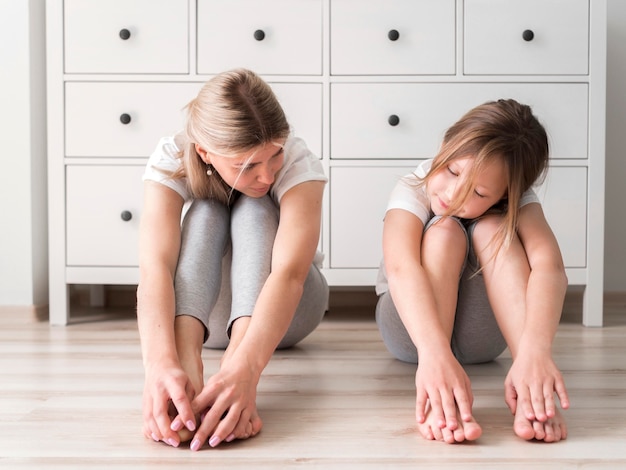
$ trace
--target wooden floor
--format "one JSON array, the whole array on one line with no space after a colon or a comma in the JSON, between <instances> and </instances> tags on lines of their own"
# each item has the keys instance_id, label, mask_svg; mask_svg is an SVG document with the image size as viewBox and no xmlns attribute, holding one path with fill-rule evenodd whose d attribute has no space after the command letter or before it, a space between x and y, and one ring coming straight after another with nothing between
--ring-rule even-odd
<instances>
[{"instance_id":1,"label":"wooden floor","mask_svg":"<svg viewBox=\"0 0 626 470\"><path fill-rule=\"evenodd\" d=\"M568 384L572 406L565 414L569 425L569 439L556 444L525 442L512 435L512 420L503 400L502 385L510 360L506 353L494 363L467 368L475 392L475 414L483 426L483 435L475 444L451 445L423 440L414 429L414 367L395 360L385 351L369 310L332 309L320 327L297 348L277 353L265 372L259 387L258 406L265 425L258 437L194 453L185 448L176 449L142 437L140 405L143 373L135 319L132 309L96 311L76 319L69 327L53 327L5 308L0 313L0 469L209 469L348 468L371 469L400 468L447 468L516 469L547 468L626 469L626 311L622 306L613 310L607 307L605 328L583 328L576 319L562 322L555 342L555 356ZM207 350L205 356L206 372L214 370L219 353Z\"/></svg>"}]
</instances>

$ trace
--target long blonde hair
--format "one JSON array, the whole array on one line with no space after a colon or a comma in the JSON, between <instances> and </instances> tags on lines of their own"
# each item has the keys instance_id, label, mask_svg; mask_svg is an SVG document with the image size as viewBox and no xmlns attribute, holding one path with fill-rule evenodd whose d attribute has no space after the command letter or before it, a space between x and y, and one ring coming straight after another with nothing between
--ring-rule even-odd
<instances>
[{"instance_id":1,"label":"long blonde hair","mask_svg":"<svg viewBox=\"0 0 626 470\"><path fill-rule=\"evenodd\" d=\"M218 74L208 81L193 100L187 104L183 140L179 156L182 161L182 167L173 174L174 178L187 178L187 184L193 198L209 198L216 199L225 204L230 204L233 189L225 183L216 171L207 176L207 166L196 150L196 144L213 154L225 157L234 157L250 151L263 144L287 138L290 128L283 110L270 86L252 71L244 69L236 69Z\"/></svg>"},{"instance_id":2,"label":"long blonde hair","mask_svg":"<svg viewBox=\"0 0 626 470\"><path fill-rule=\"evenodd\" d=\"M503 199L493 207L503 214L501 227L497 236L497 251L503 246L508 246L513 238L517 229L519 204L523 193L544 176L549 163L549 146L547 134L543 126L533 114L531 108L512 99L501 99L482 104L469 111L446 132L439 153L435 156L431 168L420 184L427 184L431 176L446 168L449 163L455 159L470 156L474 158L474 163L470 174L461 190L460 195L447 212L452 213L463 205L472 193L474 176L497 158L504 162L507 174L507 188Z\"/></svg>"}]
</instances>

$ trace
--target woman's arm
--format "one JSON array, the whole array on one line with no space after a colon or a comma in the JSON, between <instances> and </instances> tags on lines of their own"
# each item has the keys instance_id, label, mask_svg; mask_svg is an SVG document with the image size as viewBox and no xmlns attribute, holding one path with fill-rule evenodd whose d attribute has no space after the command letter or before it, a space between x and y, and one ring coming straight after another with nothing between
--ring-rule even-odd
<instances>
[{"instance_id":1,"label":"woman's arm","mask_svg":"<svg viewBox=\"0 0 626 470\"><path fill-rule=\"evenodd\" d=\"M281 200L279 226L273 247L271 271L259 295L252 316L238 319L233 325L230 342L222 360L220 371L209 379L202 392L194 401L194 407L199 411L210 407L192 443L195 448L211 436L209 442L213 447L226 439L245 434L244 429L256 412L256 388L261 374L290 325L302 294L304 283L308 275L319 241L324 183L315 181L299 184L287 192ZM220 421L220 417L227 411L227 417Z\"/></svg>"},{"instance_id":2,"label":"woman's arm","mask_svg":"<svg viewBox=\"0 0 626 470\"><path fill-rule=\"evenodd\" d=\"M416 377L416 418L419 423L425 422L428 401L432 409L432 414L440 427L446 426L454 430L457 426L457 406L464 422L472 419L472 395L469 379L452 353L450 345L450 332L444 328L431 281L423 265L421 256L422 246L423 224L419 218L405 210L395 209L387 212L384 223L383 240L384 261L391 296L402 321L418 351L419 361Z\"/></svg>"},{"instance_id":3,"label":"woman's arm","mask_svg":"<svg viewBox=\"0 0 626 470\"><path fill-rule=\"evenodd\" d=\"M140 277L137 294L137 315L146 379L143 402L144 424L144 434L156 440L163 440L171 444L179 444L177 433L170 429L170 418L168 414L168 400L172 400L185 422L193 418L188 394L189 388L188 378L182 370L177 356L174 333L174 321L175 307L173 282L180 246L180 221L183 204L183 200L176 192L158 183L147 181L144 185L144 200L139 239L139 259Z\"/></svg>"}]
</instances>

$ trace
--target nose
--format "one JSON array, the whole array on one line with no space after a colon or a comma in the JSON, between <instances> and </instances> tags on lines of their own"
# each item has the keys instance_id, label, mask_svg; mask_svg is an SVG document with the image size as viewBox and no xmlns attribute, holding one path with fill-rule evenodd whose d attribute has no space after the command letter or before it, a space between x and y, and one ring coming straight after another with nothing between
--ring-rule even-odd
<instances>
[{"instance_id":1,"label":"nose","mask_svg":"<svg viewBox=\"0 0 626 470\"><path fill-rule=\"evenodd\" d=\"M457 190L457 185L455 184L449 184L446 189L445 192L445 196L447 197L448 201L449 202L453 201L455 197Z\"/></svg>"},{"instance_id":2,"label":"nose","mask_svg":"<svg viewBox=\"0 0 626 470\"><path fill-rule=\"evenodd\" d=\"M262 183L265 184L271 184L275 181L274 180L275 173L271 167L267 165L263 165L259 170L259 172L257 176L257 180Z\"/></svg>"}]
</instances>

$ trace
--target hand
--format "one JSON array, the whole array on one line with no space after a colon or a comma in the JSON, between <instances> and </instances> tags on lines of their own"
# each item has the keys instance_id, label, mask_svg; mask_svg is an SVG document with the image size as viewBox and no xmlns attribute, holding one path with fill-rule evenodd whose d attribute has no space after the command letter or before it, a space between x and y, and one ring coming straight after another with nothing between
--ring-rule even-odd
<instances>
[{"instance_id":1,"label":"hand","mask_svg":"<svg viewBox=\"0 0 626 470\"><path fill-rule=\"evenodd\" d=\"M513 363L505 381L505 401L514 415L517 411L517 407L521 407L524 416L530 421L536 420L542 422L554 417L556 413L554 394L556 392L562 408L566 410L569 406L569 400L562 375L550 355L543 352L533 351L527 354L519 354Z\"/></svg>"},{"instance_id":2,"label":"hand","mask_svg":"<svg viewBox=\"0 0 626 470\"><path fill-rule=\"evenodd\" d=\"M473 398L469 378L462 367L450 352L446 357L439 357L421 358L416 373L416 418L419 424L426 422L426 413L429 404L429 422L441 429L446 428L453 431L459 427L458 416L465 422L473 420L472 412Z\"/></svg>"},{"instance_id":3,"label":"hand","mask_svg":"<svg viewBox=\"0 0 626 470\"><path fill-rule=\"evenodd\" d=\"M256 406L256 389L258 382L258 377L245 365L235 362L233 357L221 363L220 371L208 380L202 391L192 402L193 410L202 416L200 425L191 443L191 450L199 450L207 440L211 447L215 447L224 441L230 442L235 439L243 439L254 436L261 430L262 422L258 414Z\"/></svg>"},{"instance_id":4,"label":"hand","mask_svg":"<svg viewBox=\"0 0 626 470\"><path fill-rule=\"evenodd\" d=\"M175 447L181 443L178 433L172 429L170 406L175 407L180 419L190 431L194 431L196 427L191 401L195 395L194 387L184 370L178 365L172 364L168 365L159 365L147 367L143 395L143 431L145 436L156 441L163 441Z\"/></svg>"}]
</instances>

